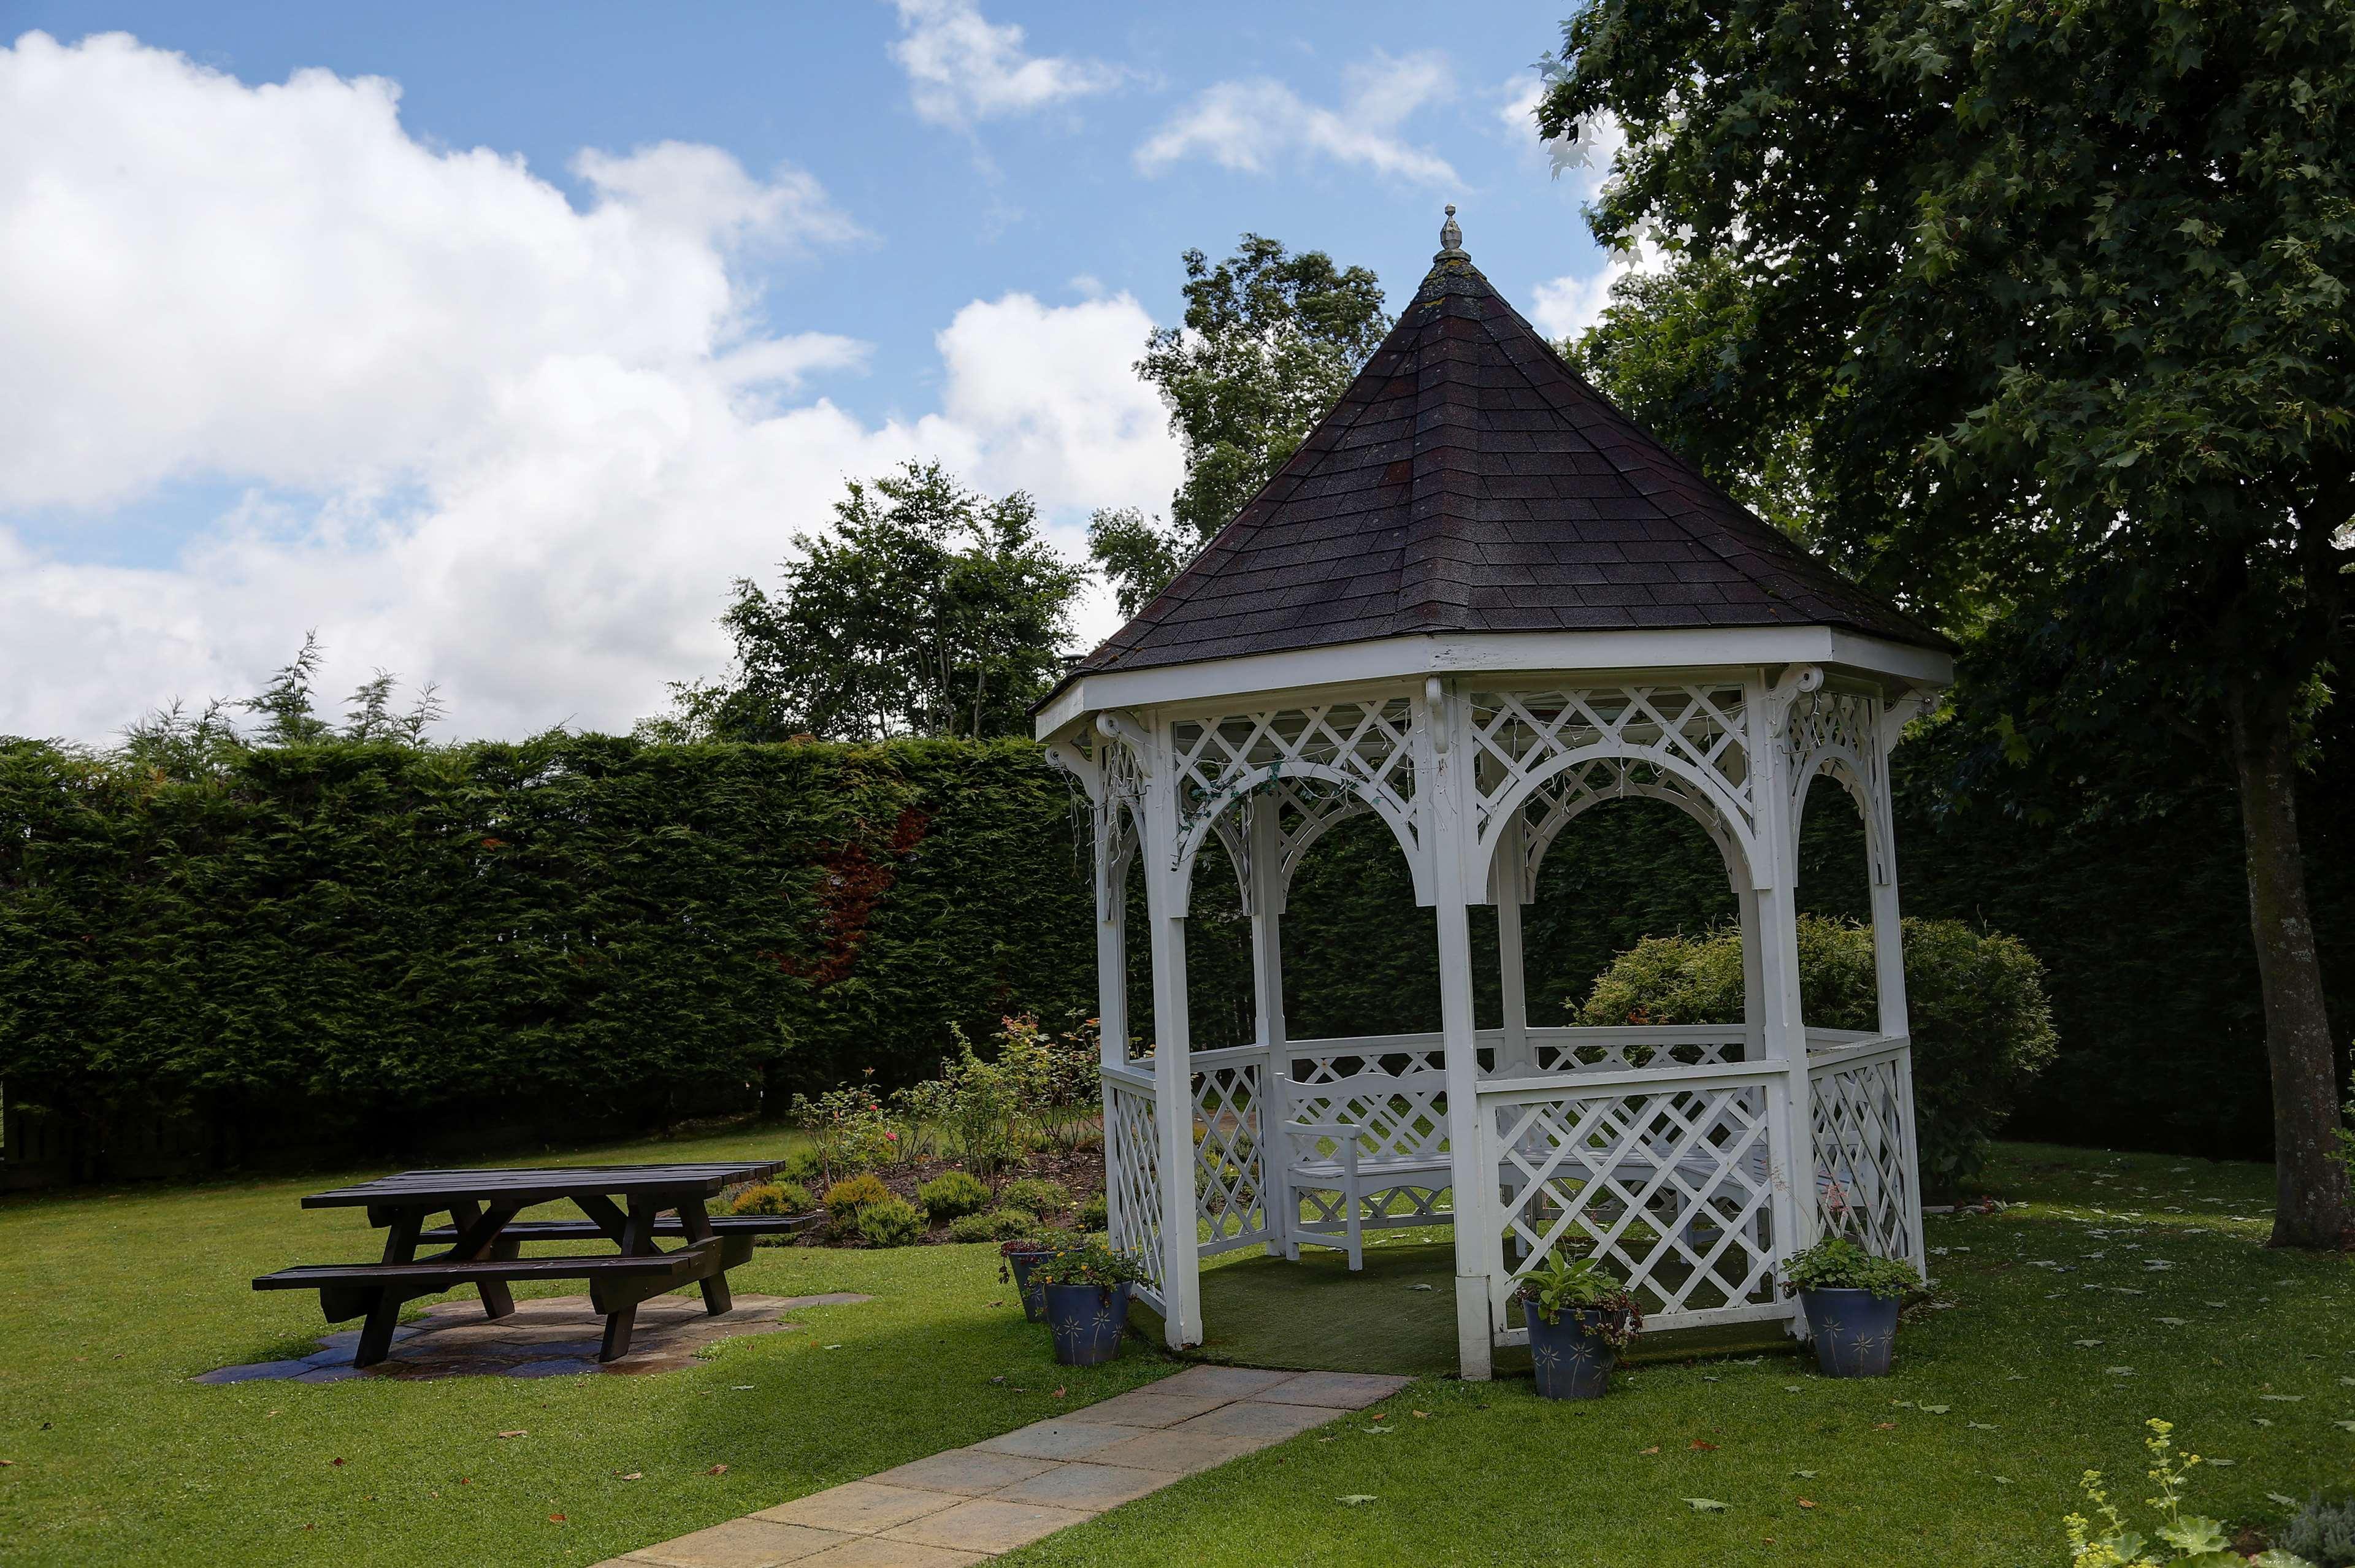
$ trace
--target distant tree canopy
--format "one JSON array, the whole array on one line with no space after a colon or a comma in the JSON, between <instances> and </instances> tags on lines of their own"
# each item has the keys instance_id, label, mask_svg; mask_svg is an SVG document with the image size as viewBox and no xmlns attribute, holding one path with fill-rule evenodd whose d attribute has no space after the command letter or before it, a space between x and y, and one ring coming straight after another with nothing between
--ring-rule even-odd
<instances>
[{"instance_id":1,"label":"distant tree canopy","mask_svg":"<svg viewBox=\"0 0 2355 1568\"><path fill-rule=\"evenodd\" d=\"M795 536L801 559L783 562L776 592L742 578L723 620L735 643L735 668L719 683L674 683L675 711L640 726L650 740L762 742L804 738L862 742L910 737L983 739L1028 733L1027 709L1057 678L1072 634L1070 618L1088 572L1057 554L1043 539L1031 497L1018 491L994 501L964 487L939 465L910 462L894 475L850 485L827 537Z\"/></svg>"},{"instance_id":2,"label":"distant tree canopy","mask_svg":"<svg viewBox=\"0 0 2355 1568\"><path fill-rule=\"evenodd\" d=\"M1127 615L1143 607L1273 476L1338 398L1391 325L1375 273L1362 267L1339 268L1323 251L1289 253L1280 241L1246 232L1235 255L1213 267L1200 250L1185 251L1184 326L1154 330L1135 369L1158 389L1184 446L1187 470L1166 524L1132 507L1098 511L1091 525L1091 552Z\"/></svg>"},{"instance_id":3,"label":"distant tree canopy","mask_svg":"<svg viewBox=\"0 0 2355 1568\"><path fill-rule=\"evenodd\" d=\"M2076 756L2170 723L2236 777L2278 1119L2277 1243L2334 1245L2350 1215L2347 1180L2335 1163L2338 1073L2310 917L2293 781L2333 671L2345 668L2355 603L2355 5L2205 5L2184 0L1740 0L1707 6L1595 0L1565 23L1536 130L1555 138L1609 115L1626 140L1589 220L1606 246L1658 235L1682 261L1668 279L1621 296L1657 325L1620 318L1587 356L1603 373L1652 387L1654 415L1752 499L1807 512L1807 532L1853 574L1987 637L1971 669L1972 699L2016 765Z\"/></svg>"}]
</instances>

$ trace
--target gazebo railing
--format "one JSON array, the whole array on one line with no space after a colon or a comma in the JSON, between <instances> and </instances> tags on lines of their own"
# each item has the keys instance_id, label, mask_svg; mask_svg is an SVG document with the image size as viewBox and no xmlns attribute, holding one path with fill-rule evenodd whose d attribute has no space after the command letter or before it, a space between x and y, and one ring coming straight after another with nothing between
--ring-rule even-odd
<instances>
[{"instance_id":1,"label":"gazebo railing","mask_svg":"<svg viewBox=\"0 0 2355 1568\"><path fill-rule=\"evenodd\" d=\"M1518 1277L1558 1243L1590 1252L1630 1284L1657 1326L1680 1328L1788 1317L1774 1290L1774 1269L1793 1247L1791 1210L1777 1188L1797 1161L1784 1157L1789 1079L1782 1064L1763 1058L1756 1027L1742 1025L1554 1028L1477 1030L1482 1168L1497 1173L1498 1197L1489 1271L1497 1323L1506 1323ZM1280 1167L1293 1157L1278 1118L1363 1125L1359 1157L1367 1169L1449 1156L1443 1039L1435 1031L1245 1045L1189 1055L1198 1254L1283 1242L1287 1232L1339 1225L1333 1193L1286 1188ZM1809 1029L1811 1157L1820 1228L1851 1236L1875 1253L1923 1262L1910 1104L1910 1043L1905 1038ZM1111 1241L1144 1253L1155 1276L1140 1294L1159 1307L1162 1206L1156 1084L1149 1060L1105 1072ZM1453 1222L1443 1181L1368 1196L1360 1228ZM1521 1343L1526 1329L1510 1328L1498 1342Z\"/></svg>"},{"instance_id":2,"label":"gazebo railing","mask_svg":"<svg viewBox=\"0 0 2355 1568\"><path fill-rule=\"evenodd\" d=\"M1526 1343L1526 1328L1508 1326L1518 1278L1558 1245L1590 1254L1626 1283L1656 1326L1681 1328L1788 1317L1788 1307L1776 1299L1774 1274L1791 1220L1780 1185L1788 1075L1770 1061L1689 1063L1672 1057L1666 1064L1493 1078L1479 1086L1482 1168L1497 1173L1497 1228L1487 1239L1492 1315L1500 1343Z\"/></svg>"},{"instance_id":3,"label":"gazebo railing","mask_svg":"<svg viewBox=\"0 0 2355 1568\"><path fill-rule=\"evenodd\" d=\"M1107 1241L1114 1249L1135 1253L1149 1277L1134 1287L1134 1294L1157 1312L1166 1311L1163 1237L1164 1192L1161 1179L1157 1115L1158 1088L1149 1069L1105 1066L1103 1070L1107 1186Z\"/></svg>"},{"instance_id":4,"label":"gazebo railing","mask_svg":"<svg viewBox=\"0 0 2355 1568\"><path fill-rule=\"evenodd\" d=\"M1809 1030L1810 1123L1818 1182L1818 1217L1823 1231L1849 1236L1877 1255L1909 1259L1920 1269L1926 1265L1920 1219L1909 1038L1852 1034L1817 1045L1817 1036L1831 1032Z\"/></svg>"}]
</instances>

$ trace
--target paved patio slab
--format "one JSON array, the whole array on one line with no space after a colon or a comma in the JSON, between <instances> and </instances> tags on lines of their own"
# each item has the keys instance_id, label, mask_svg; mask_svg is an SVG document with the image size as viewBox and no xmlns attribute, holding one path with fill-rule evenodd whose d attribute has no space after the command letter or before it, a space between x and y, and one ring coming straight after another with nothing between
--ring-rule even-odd
<instances>
[{"instance_id":1,"label":"paved patio slab","mask_svg":"<svg viewBox=\"0 0 2355 1568\"><path fill-rule=\"evenodd\" d=\"M1335 1420L1401 1390L1405 1378L1197 1366L1156 1383L966 1447L950 1450L613 1560L600 1568L969 1568L1210 1468Z\"/></svg>"}]
</instances>

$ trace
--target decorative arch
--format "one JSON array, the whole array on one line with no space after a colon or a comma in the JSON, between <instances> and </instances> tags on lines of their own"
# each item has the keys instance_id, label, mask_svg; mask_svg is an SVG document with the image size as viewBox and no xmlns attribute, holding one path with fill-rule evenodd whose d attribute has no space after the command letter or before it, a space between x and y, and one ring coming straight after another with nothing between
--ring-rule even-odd
<instances>
[{"instance_id":1,"label":"decorative arch","mask_svg":"<svg viewBox=\"0 0 2355 1568\"><path fill-rule=\"evenodd\" d=\"M1214 832L1220 835L1245 883L1248 911L1249 859L1248 836L1234 824L1231 807L1256 795L1295 806L1296 827L1280 838L1281 887L1286 888L1306 848L1340 821L1369 811L1381 818L1408 860L1418 905L1431 905L1434 897L1414 806L1389 791L1327 763L1301 763L1269 771L1264 776L1231 780L1212 795L1199 814L1182 825L1174 858L1180 915L1188 911L1195 860L1204 841ZM1326 795L1306 786L1320 784L1336 793Z\"/></svg>"},{"instance_id":2,"label":"decorative arch","mask_svg":"<svg viewBox=\"0 0 2355 1568\"><path fill-rule=\"evenodd\" d=\"M1751 873L1740 843L1730 834L1721 816L1705 803L1698 802L1684 792L1645 784L1625 783L1612 790L1588 793L1550 813L1540 825L1524 824L1521 889L1524 902L1533 897L1537 878L1548 851L1571 823L1595 806L1618 799L1642 798L1662 801L1698 823L1718 851L1729 877L1737 890L1747 885ZM1488 857L1492 865L1496 850Z\"/></svg>"},{"instance_id":3,"label":"decorative arch","mask_svg":"<svg viewBox=\"0 0 2355 1568\"><path fill-rule=\"evenodd\" d=\"M1785 742L1791 761L1789 819L1794 845L1802 826L1810 790L1818 776L1829 775L1845 789L1857 806L1865 829L1868 869L1873 884L1886 884L1891 879L1889 847L1891 826L1887 818L1886 772L1880 747L1879 699L1860 693L1821 690L1806 695L1795 704L1787 722Z\"/></svg>"},{"instance_id":4,"label":"decorative arch","mask_svg":"<svg viewBox=\"0 0 2355 1568\"><path fill-rule=\"evenodd\" d=\"M1526 770L1483 804L1472 885L1484 885L1490 874L1506 822L1540 800L1547 806L1538 824L1523 823L1541 829L1524 836L1532 852L1526 865L1532 877L1544 848L1569 820L1604 800L1636 796L1663 799L1700 821L1725 857L1731 874L1749 877L1756 886L1757 844L1746 814L1712 774L1658 746L1631 747L1605 741L1560 754ZM1653 769L1659 777L1643 780L1634 773L1638 767Z\"/></svg>"}]
</instances>

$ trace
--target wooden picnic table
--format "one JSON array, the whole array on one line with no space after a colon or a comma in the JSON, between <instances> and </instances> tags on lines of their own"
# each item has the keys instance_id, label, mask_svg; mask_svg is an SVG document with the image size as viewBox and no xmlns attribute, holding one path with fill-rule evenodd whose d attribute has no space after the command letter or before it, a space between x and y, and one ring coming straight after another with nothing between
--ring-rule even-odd
<instances>
[{"instance_id":1,"label":"wooden picnic table","mask_svg":"<svg viewBox=\"0 0 2355 1568\"><path fill-rule=\"evenodd\" d=\"M386 1359L403 1303L470 1283L478 1289L486 1316L496 1320L514 1311L511 1281L581 1278L589 1282L592 1306L607 1319L599 1360L609 1362L628 1352L637 1304L692 1281L699 1284L707 1312L719 1316L733 1307L725 1271L749 1259L755 1235L794 1230L815 1216L709 1216L706 1204L730 1186L763 1179L781 1168L778 1160L687 1164L415 1170L302 1198L304 1209L365 1207L371 1224L388 1232L380 1262L292 1267L253 1280L255 1289L317 1289L328 1321L366 1317L354 1364L364 1368ZM615 1243L615 1253L550 1257L522 1257L522 1242L601 1240ZM558 1201L572 1203L583 1219L518 1220L525 1208ZM448 1249L420 1259L419 1248L445 1243ZM429 1229L427 1220L445 1211L451 1223ZM684 1244L665 1252L657 1239L672 1237Z\"/></svg>"}]
</instances>

